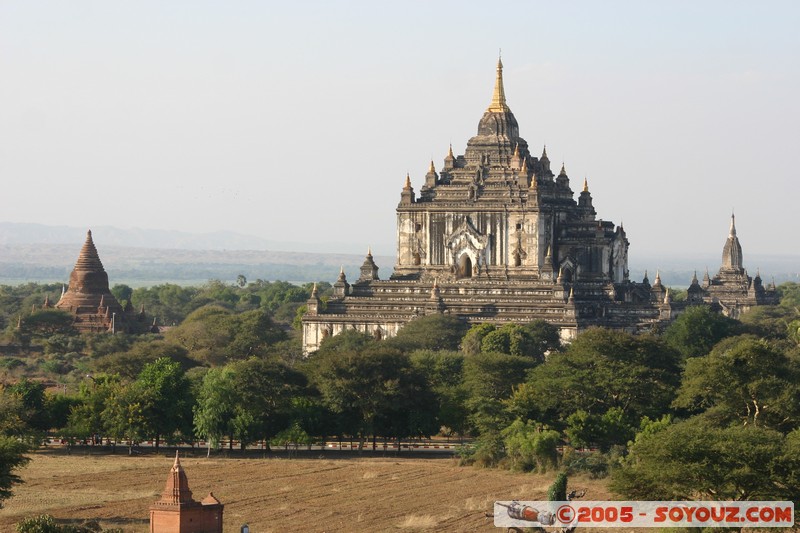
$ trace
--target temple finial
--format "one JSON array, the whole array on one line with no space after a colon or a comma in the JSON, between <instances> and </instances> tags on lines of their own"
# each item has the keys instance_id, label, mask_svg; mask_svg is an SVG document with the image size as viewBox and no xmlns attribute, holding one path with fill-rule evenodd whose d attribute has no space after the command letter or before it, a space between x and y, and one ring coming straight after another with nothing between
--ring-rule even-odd
<instances>
[{"instance_id":1,"label":"temple finial","mask_svg":"<svg viewBox=\"0 0 800 533\"><path fill-rule=\"evenodd\" d=\"M370 256L372 255L371 250L371 246L368 246L368 250L367 255Z\"/></svg>"},{"instance_id":2,"label":"temple finial","mask_svg":"<svg viewBox=\"0 0 800 533\"><path fill-rule=\"evenodd\" d=\"M433 159L431 159L429 168L429 172L431 173L435 173L435 167Z\"/></svg>"},{"instance_id":3,"label":"temple finial","mask_svg":"<svg viewBox=\"0 0 800 533\"><path fill-rule=\"evenodd\" d=\"M448 157L454 158L454 155L452 149L452 144L451 142L449 146Z\"/></svg>"},{"instance_id":4,"label":"temple finial","mask_svg":"<svg viewBox=\"0 0 800 533\"><path fill-rule=\"evenodd\" d=\"M173 470L177 470L181 467L179 457L179 450L176 449L175 461L174 462L173 466Z\"/></svg>"},{"instance_id":5,"label":"temple finial","mask_svg":"<svg viewBox=\"0 0 800 533\"><path fill-rule=\"evenodd\" d=\"M488 111L495 112L507 112L510 110L506 103L505 95L504 91L502 70L503 68L502 62L500 58L498 58L496 73L496 80L491 104L489 105Z\"/></svg>"},{"instance_id":6,"label":"temple finial","mask_svg":"<svg viewBox=\"0 0 800 533\"><path fill-rule=\"evenodd\" d=\"M586 177L584 179L583 188L583 192L589 192L588 185L588 181Z\"/></svg>"},{"instance_id":7,"label":"temple finial","mask_svg":"<svg viewBox=\"0 0 800 533\"><path fill-rule=\"evenodd\" d=\"M404 189L409 190L407 189L411 189L410 174L407 173Z\"/></svg>"},{"instance_id":8,"label":"temple finial","mask_svg":"<svg viewBox=\"0 0 800 533\"><path fill-rule=\"evenodd\" d=\"M732 211L731 217L731 221L729 235L730 237L736 236L735 219L735 215Z\"/></svg>"}]
</instances>

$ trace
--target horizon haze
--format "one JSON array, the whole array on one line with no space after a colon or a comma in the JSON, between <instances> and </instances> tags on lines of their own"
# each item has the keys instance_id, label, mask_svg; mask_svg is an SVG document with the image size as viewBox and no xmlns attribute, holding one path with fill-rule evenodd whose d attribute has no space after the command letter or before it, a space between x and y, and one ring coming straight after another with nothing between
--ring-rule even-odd
<instances>
[{"instance_id":1,"label":"horizon haze","mask_svg":"<svg viewBox=\"0 0 800 533\"><path fill-rule=\"evenodd\" d=\"M534 155L545 146L555 167L563 161L575 189L586 176L600 218L624 224L634 256L717 253L724 241L733 208L745 255L790 255L784 228L795 227L796 151L800 138L799 3L721 2L653 4L626 2L552 4L505 1L485 7L451 2L392 5L364 2L286 4L189 2L11 2L0 3L0 174L5 185L0 220L16 223L248 235L263 241L318 245L337 242L391 257L396 249L396 207L407 171L417 191L432 159L439 170L450 143L460 155L490 100L498 51L502 47L507 100Z\"/></svg>"}]
</instances>

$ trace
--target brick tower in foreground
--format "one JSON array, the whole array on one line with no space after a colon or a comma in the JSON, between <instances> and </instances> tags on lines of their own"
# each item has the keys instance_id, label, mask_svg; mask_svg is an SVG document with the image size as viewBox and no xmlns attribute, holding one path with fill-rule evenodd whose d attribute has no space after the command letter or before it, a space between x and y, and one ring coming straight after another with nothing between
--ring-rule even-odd
<instances>
[{"instance_id":1,"label":"brick tower in foreground","mask_svg":"<svg viewBox=\"0 0 800 533\"><path fill-rule=\"evenodd\" d=\"M153 503L150 508L150 533L223 533L223 504L211 493L200 502L195 501L189 488L187 476L180 463L178 452L176 450L176 456L160 500Z\"/></svg>"}]
</instances>

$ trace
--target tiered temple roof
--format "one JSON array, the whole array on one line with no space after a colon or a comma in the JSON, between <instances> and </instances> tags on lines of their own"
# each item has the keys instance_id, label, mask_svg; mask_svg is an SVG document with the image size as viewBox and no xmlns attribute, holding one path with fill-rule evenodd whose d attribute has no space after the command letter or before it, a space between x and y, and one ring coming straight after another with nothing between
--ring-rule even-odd
<instances>
[{"instance_id":1,"label":"tiered temple roof","mask_svg":"<svg viewBox=\"0 0 800 533\"><path fill-rule=\"evenodd\" d=\"M541 319L558 326L565 341L592 325L639 332L672 320L687 304L674 301L657 273L652 287L647 277L638 283L629 279L628 262L629 243L623 226L598 218L586 177L576 199L563 163L558 176L552 172L546 146L539 157L533 155L505 98L502 61L498 61L492 98L478 125L477 134L469 139L464 154L455 156L451 144L439 173L431 161L417 196L407 174L397 209L398 258L389 280L379 280L377 266L369 252L357 280L350 285L343 270L325 307L313 294L303 321L303 346L306 353L316 350L324 338L352 328L379 338L395 335L405 323L428 313L449 313L471 322L520 323ZM769 300L760 286L760 278L751 281L742 267L742 254L733 222L719 275L690 290L690 304L713 304L731 312Z\"/></svg>"}]
</instances>

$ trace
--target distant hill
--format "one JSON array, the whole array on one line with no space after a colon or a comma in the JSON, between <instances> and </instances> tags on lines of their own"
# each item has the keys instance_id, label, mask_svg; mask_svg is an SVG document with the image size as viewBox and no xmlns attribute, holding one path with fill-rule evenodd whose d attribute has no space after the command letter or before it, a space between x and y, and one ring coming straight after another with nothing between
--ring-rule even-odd
<instances>
[{"instance_id":1,"label":"distant hill","mask_svg":"<svg viewBox=\"0 0 800 533\"><path fill-rule=\"evenodd\" d=\"M212 279L234 282L240 273L250 280L263 279L268 281L281 280L297 282L324 281L334 282L342 266L351 282L357 278L364 255L238 250L199 250L140 248L102 245L96 242L101 259L109 275L111 285L123 283L133 286L146 286L168 282L186 285L200 284ZM30 244L0 245L0 283L15 284L29 281L42 282L66 282L77 258L83 239L77 244ZM376 256L375 260L381 269L381 274L388 277L394 265L393 258Z\"/></svg>"},{"instance_id":2,"label":"distant hill","mask_svg":"<svg viewBox=\"0 0 800 533\"><path fill-rule=\"evenodd\" d=\"M200 284L212 279L233 282L241 273L249 280L281 280L297 282L335 281L341 266L351 282L356 279L366 251L356 245L336 243L312 244L287 241L271 241L231 232L196 234L172 231L97 227L92 228L98 250L112 284L123 283L133 286L146 286L169 282L185 285ZM7 223L0 222L0 284L14 284L26 282L66 282L85 239L86 228ZM712 277L719 267L720 257L716 251L705 255L683 256L676 254L660 257L631 255L631 280L640 281L646 268L652 282L658 268L664 284L677 287L687 287L695 269L700 280L707 265ZM745 253L745 264L753 276L758 268L765 282L800 281L800 256L749 256ZM376 255L374 260L380 268L380 278L388 278L394 266L395 257Z\"/></svg>"},{"instance_id":3,"label":"distant hill","mask_svg":"<svg viewBox=\"0 0 800 533\"><path fill-rule=\"evenodd\" d=\"M208 250L276 250L302 252L309 251L327 253L365 253L363 245L357 246L352 243L326 242L313 243L294 241L274 241L228 231L223 231L208 233L193 233L176 231L135 228L126 229L108 226L85 228L24 223L0 222L0 244L13 245L42 244L67 244L80 246L84 241L87 229L92 229L98 247L117 246L157 249Z\"/></svg>"}]
</instances>

